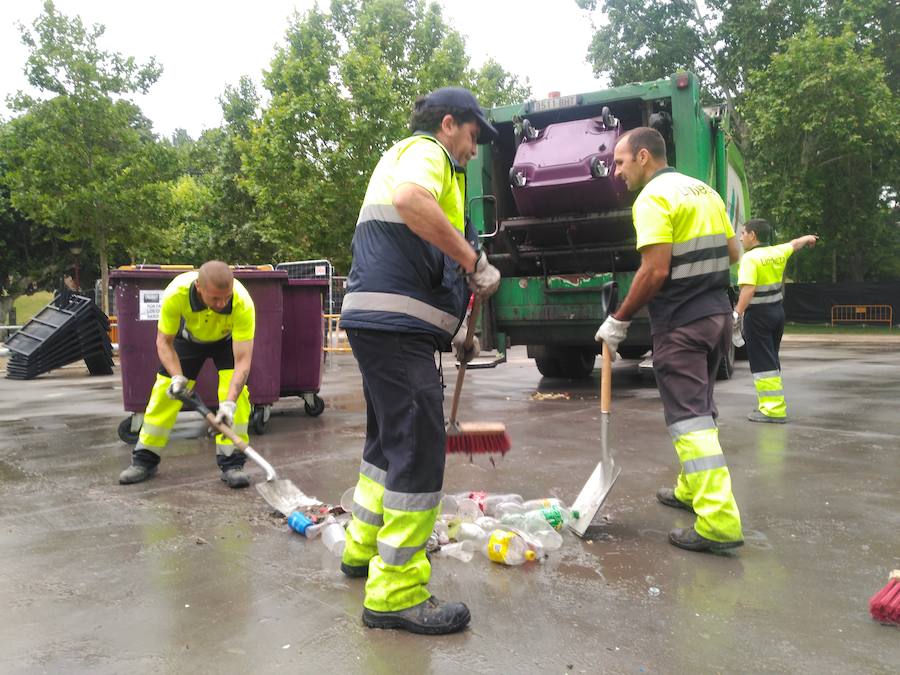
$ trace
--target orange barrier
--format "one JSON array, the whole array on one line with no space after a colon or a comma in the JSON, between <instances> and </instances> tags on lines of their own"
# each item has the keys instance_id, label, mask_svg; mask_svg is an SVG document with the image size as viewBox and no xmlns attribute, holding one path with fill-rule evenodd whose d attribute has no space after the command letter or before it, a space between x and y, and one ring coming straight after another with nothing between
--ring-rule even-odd
<instances>
[{"instance_id":1,"label":"orange barrier","mask_svg":"<svg viewBox=\"0 0 900 675\"><path fill-rule=\"evenodd\" d=\"M886 324L889 328L893 325L892 316L892 305L833 305L831 308L831 325L838 323Z\"/></svg>"},{"instance_id":2,"label":"orange barrier","mask_svg":"<svg viewBox=\"0 0 900 675\"><path fill-rule=\"evenodd\" d=\"M109 316L109 335L111 343L118 343L118 324L116 316Z\"/></svg>"},{"instance_id":3,"label":"orange barrier","mask_svg":"<svg viewBox=\"0 0 900 675\"><path fill-rule=\"evenodd\" d=\"M340 328L339 324L340 320L340 314L323 314L325 335L324 346L324 351L329 352L348 353L352 351L347 340L346 335Z\"/></svg>"}]
</instances>

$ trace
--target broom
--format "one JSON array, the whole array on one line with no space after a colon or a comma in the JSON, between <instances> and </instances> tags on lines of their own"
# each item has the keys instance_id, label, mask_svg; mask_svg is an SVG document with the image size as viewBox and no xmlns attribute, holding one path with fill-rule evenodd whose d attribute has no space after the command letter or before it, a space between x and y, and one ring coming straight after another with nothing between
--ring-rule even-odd
<instances>
[{"instance_id":1,"label":"broom","mask_svg":"<svg viewBox=\"0 0 900 675\"><path fill-rule=\"evenodd\" d=\"M883 588L870 599L869 605L870 611L874 619L884 623L895 623L900 624L900 569L892 571L887 585Z\"/></svg>"},{"instance_id":2,"label":"broom","mask_svg":"<svg viewBox=\"0 0 900 675\"><path fill-rule=\"evenodd\" d=\"M467 363L460 363L452 402L450 419L447 430L446 452L471 454L498 453L504 455L512 446L504 424L486 422L458 423L457 417L460 395L467 366ZM474 329L481 304L480 299L476 296L469 316L465 341L467 351L474 345Z\"/></svg>"}]
</instances>

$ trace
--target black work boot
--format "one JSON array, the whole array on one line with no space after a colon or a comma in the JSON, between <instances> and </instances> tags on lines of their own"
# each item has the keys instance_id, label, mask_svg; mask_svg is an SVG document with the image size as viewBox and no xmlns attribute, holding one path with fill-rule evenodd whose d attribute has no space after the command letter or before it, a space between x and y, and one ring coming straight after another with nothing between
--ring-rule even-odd
<instances>
[{"instance_id":1,"label":"black work boot","mask_svg":"<svg viewBox=\"0 0 900 675\"><path fill-rule=\"evenodd\" d=\"M221 480L227 484L230 488L234 489L245 488L249 486L250 482L248 475L244 471L242 466L238 466L223 470Z\"/></svg>"},{"instance_id":2,"label":"black work boot","mask_svg":"<svg viewBox=\"0 0 900 675\"><path fill-rule=\"evenodd\" d=\"M362 578L367 577L369 568L368 564L355 566L346 564L342 560L340 567L342 573L349 578Z\"/></svg>"},{"instance_id":3,"label":"black work boot","mask_svg":"<svg viewBox=\"0 0 900 675\"><path fill-rule=\"evenodd\" d=\"M684 509L694 514L694 510L692 505L682 501L674 496L674 489L670 488L660 488L656 494L657 499L660 503L670 507Z\"/></svg>"},{"instance_id":4,"label":"black work boot","mask_svg":"<svg viewBox=\"0 0 900 675\"><path fill-rule=\"evenodd\" d=\"M702 536L692 527L690 528L678 528L674 529L669 532L669 542L682 549L699 552L706 551L716 552L739 547L743 545L743 540L739 540L726 542L721 542L708 539Z\"/></svg>"},{"instance_id":5,"label":"black work boot","mask_svg":"<svg viewBox=\"0 0 900 675\"><path fill-rule=\"evenodd\" d=\"M747 419L752 422L768 423L775 424L784 424L788 421L786 417L772 417L765 414L758 410L753 410L748 414Z\"/></svg>"},{"instance_id":6,"label":"black work boot","mask_svg":"<svg viewBox=\"0 0 900 675\"><path fill-rule=\"evenodd\" d=\"M432 595L428 600L409 608L393 612L380 612L364 608L362 618L365 625L371 628L392 628L406 630L413 633L434 635L452 633L463 629L470 622L470 612L465 604L458 602L442 602Z\"/></svg>"},{"instance_id":7,"label":"black work boot","mask_svg":"<svg viewBox=\"0 0 900 675\"><path fill-rule=\"evenodd\" d=\"M138 483L146 480L156 475L160 457L151 451L142 448L132 452L132 464L121 472L119 478L119 483L123 485Z\"/></svg>"}]
</instances>

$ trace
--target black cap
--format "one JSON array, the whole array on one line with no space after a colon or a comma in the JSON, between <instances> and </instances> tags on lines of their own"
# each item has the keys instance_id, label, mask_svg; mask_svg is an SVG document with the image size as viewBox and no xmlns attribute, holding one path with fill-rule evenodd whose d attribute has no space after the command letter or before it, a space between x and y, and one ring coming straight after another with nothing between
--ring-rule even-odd
<instances>
[{"instance_id":1,"label":"black cap","mask_svg":"<svg viewBox=\"0 0 900 675\"><path fill-rule=\"evenodd\" d=\"M434 91L427 95L421 103L423 108L458 108L471 111L480 125L480 132L477 140L478 144L486 144L498 139L499 135L496 129L489 123L472 92L467 89L459 87L445 87Z\"/></svg>"}]
</instances>

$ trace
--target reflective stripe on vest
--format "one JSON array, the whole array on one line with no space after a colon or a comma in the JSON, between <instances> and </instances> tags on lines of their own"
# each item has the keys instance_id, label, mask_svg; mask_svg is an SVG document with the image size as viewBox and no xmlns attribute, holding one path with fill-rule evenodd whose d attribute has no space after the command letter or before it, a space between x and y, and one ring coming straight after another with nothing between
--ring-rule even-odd
<instances>
[{"instance_id":1,"label":"reflective stripe on vest","mask_svg":"<svg viewBox=\"0 0 900 675\"><path fill-rule=\"evenodd\" d=\"M357 222L358 225L363 222L374 220L406 226L406 225L399 213L393 205L389 204L367 204L361 208Z\"/></svg>"},{"instance_id":2,"label":"reflective stripe on vest","mask_svg":"<svg viewBox=\"0 0 900 675\"><path fill-rule=\"evenodd\" d=\"M420 320L437 327L452 335L459 325L460 320L455 316L414 298L398 294L375 292L353 292L346 295L342 303L342 313L351 310L368 310L403 314Z\"/></svg>"},{"instance_id":3,"label":"reflective stripe on vest","mask_svg":"<svg viewBox=\"0 0 900 675\"><path fill-rule=\"evenodd\" d=\"M702 416L700 417L692 418L678 422L668 426L668 430L673 439L676 440L683 435L696 431L700 431L710 429L715 429L716 425L714 419L710 416Z\"/></svg>"},{"instance_id":4,"label":"reflective stripe on vest","mask_svg":"<svg viewBox=\"0 0 900 675\"><path fill-rule=\"evenodd\" d=\"M699 276L728 270L730 266L727 238L724 234L703 235L690 240L673 244L672 248L671 279L676 280Z\"/></svg>"},{"instance_id":5,"label":"reflective stripe on vest","mask_svg":"<svg viewBox=\"0 0 900 675\"><path fill-rule=\"evenodd\" d=\"M783 301L782 282L773 284L759 285L755 287L755 292L750 304L765 304Z\"/></svg>"}]
</instances>

